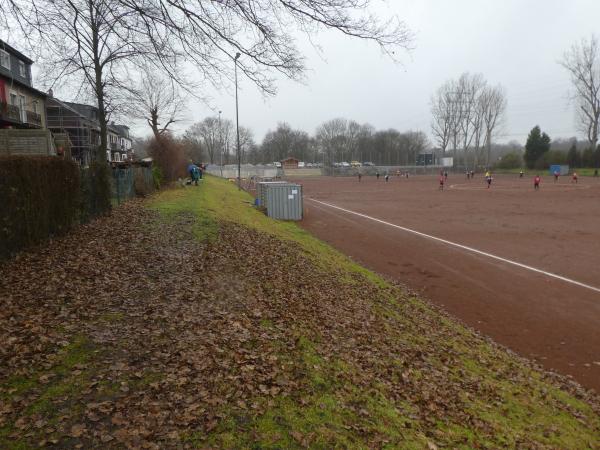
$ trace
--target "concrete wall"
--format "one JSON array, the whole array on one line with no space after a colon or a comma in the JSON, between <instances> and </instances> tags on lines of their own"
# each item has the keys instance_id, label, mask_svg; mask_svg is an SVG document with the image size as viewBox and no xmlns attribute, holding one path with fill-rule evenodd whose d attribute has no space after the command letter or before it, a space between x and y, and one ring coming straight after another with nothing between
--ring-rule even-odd
<instances>
[{"instance_id":1,"label":"concrete wall","mask_svg":"<svg viewBox=\"0 0 600 450\"><path fill-rule=\"evenodd\" d=\"M52 134L49 130L34 130L12 129L2 129L0 132L0 156L15 155L56 155L56 150L53 139Z\"/></svg>"},{"instance_id":2,"label":"concrete wall","mask_svg":"<svg viewBox=\"0 0 600 450\"><path fill-rule=\"evenodd\" d=\"M241 178L246 179L253 177L270 178L275 178L281 176L282 174L281 170L271 166L247 165L241 165ZM237 178L238 174L237 165L224 165L221 170L221 166L213 165L209 165L206 169L207 173L212 175L230 179Z\"/></svg>"}]
</instances>

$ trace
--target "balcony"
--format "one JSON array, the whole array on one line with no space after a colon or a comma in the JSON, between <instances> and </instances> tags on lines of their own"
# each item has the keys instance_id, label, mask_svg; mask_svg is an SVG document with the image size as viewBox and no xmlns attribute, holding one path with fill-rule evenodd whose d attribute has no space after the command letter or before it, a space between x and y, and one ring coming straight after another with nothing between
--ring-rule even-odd
<instances>
[{"instance_id":1,"label":"balcony","mask_svg":"<svg viewBox=\"0 0 600 450\"><path fill-rule=\"evenodd\" d=\"M32 111L26 111L26 116L27 124L32 125L38 127L42 127L42 119L41 115Z\"/></svg>"},{"instance_id":2,"label":"balcony","mask_svg":"<svg viewBox=\"0 0 600 450\"><path fill-rule=\"evenodd\" d=\"M5 103L0 103L0 119L18 124L22 123L21 118L21 114L20 110L17 106ZM41 123L41 118L40 121Z\"/></svg>"}]
</instances>

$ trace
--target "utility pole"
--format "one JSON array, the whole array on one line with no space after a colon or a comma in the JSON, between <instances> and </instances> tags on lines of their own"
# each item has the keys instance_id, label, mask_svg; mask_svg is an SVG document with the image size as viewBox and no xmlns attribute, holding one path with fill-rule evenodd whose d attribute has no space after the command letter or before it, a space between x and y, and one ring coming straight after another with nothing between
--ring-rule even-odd
<instances>
[{"instance_id":1,"label":"utility pole","mask_svg":"<svg viewBox=\"0 0 600 450\"><path fill-rule=\"evenodd\" d=\"M238 51L234 59L235 71L235 90L236 96L235 94L236 102L236 125L237 145L238 167L238 190L241 190L241 154L240 149L239 126L239 117L238 94L237 68L237 61L241 55Z\"/></svg>"},{"instance_id":2,"label":"utility pole","mask_svg":"<svg viewBox=\"0 0 600 450\"><path fill-rule=\"evenodd\" d=\"M222 135L221 116L222 112L220 109L218 112L219 133L219 142L220 162L220 169L221 179L223 176L223 148Z\"/></svg>"}]
</instances>

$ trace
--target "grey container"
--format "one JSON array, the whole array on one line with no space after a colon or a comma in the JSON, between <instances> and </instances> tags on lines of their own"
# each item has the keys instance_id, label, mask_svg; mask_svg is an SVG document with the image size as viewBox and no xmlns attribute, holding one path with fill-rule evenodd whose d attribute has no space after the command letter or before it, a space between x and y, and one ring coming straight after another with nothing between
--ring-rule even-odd
<instances>
[{"instance_id":1,"label":"grey container","mask_svg":"<svg viewBox=\"0 0 600 450\"><path fill-rule=\"evenodd\" d=\"M267 214L270 218L285 220L301 220L303 216L303 210L302 187L301 185L288 183L290 184L271 184L265 187L266 195L266 202Z\"/></svg>"},{"instance_id":2,"label":"grey container","mask_svg":"<svg viewBox=\"0 0 600 450\"><path fill-rule=\"evenodd\" d=\"M291 183L284 181L270 181L268 182L260 182L256 184L256 197L258 201L258 206L266 206L266 191L267 187L274 184L286 185Z\"/></svg>"}]
</instances>

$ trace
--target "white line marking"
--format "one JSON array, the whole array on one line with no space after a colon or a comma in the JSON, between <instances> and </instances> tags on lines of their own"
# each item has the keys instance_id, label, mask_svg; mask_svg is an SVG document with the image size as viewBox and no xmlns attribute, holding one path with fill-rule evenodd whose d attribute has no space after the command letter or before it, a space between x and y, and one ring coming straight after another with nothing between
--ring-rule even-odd
<instances>
[{"instance_id":1,"label":"white line marking","mask_svg":"<svg viewBox=\"0 0 600 450\"><path fill-rule=\"evenodd\" d=\"M530 266L511 260L507 259L470 247L420 232L415 230L391 223L360 213L311 198L308 200L351 214L361 217L420 236L481 255L506 263L544 275L600 293L600 288L595 287L569 278Z\"/></svg>"}]
</instances>

